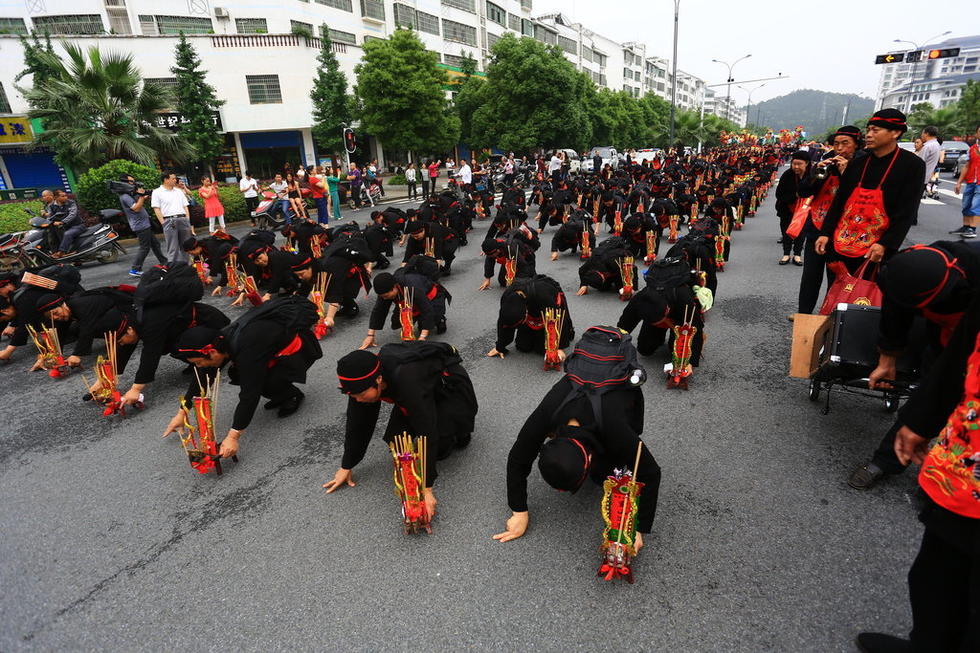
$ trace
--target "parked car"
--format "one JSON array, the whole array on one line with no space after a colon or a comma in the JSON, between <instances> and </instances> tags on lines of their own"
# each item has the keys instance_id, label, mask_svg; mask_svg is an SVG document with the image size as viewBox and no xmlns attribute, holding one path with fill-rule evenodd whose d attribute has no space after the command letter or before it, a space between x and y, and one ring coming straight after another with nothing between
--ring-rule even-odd
<instances>
[{"instance_id":1,"label":"parked car","mask_svg":"<svg viewBox=\"0 0 980 653\"><path fill-rule=\"evenodd\" d=\"M546 154L546 161L549 160L554 153L559 152L564 153L566 159L569 163L569 171L572 173L578 173L581 167L581 160L579 154L573 149L565 148L561 148L557 150L549 150Z\"/></svg>"},{"instance_id":2,"label":"parked car","mask_svg":"<svg viewBox=\"0 0 980 653\"><path fill-rule=\"evenodd\" d=\"M964 170L969 163L969 154L967 150L967 153L963 154L959 156L953 174L953 178L958 179L962 175Z\"/></svg>"},{"instance_id":3,"label":"parked car","mask_svg":"<svg viewBox=\"0 0 980 653\"><path fill-rule=\"evenodd\" d=\"M613 170L620 168L620 158L616 149L608 146L601 146L590 149L585 155L582 162L582 169L586 172L593 173L593 158L597 153L602 159L603 166L609 164Z\"/></svg>"},{"instance_id":4,"label":"parked car","mask_svg":"<svg viewBox=\"0 0 980 653\"><path fill-rule=\"evenodd\" d=\"M947 141L942 144L942 149L945 155L944 161L937 165L937 169L942 172L944 171L955 172L958 167L958 163L960 159L968 159L969 146L966 142L960 141Z\"/></svg>"},{"instance_id":5,"label":"parked car","mask_svg":"<svg viewBox=\"0 0 980 653\"><path fill-rule=\"evenodd\" d=\"M645 161L652 161L662 156L663 154L662 150L658 148L644 148L644 149L637 150L633 156L633 163L641 164Z\"/></svg>"}]
</instances>

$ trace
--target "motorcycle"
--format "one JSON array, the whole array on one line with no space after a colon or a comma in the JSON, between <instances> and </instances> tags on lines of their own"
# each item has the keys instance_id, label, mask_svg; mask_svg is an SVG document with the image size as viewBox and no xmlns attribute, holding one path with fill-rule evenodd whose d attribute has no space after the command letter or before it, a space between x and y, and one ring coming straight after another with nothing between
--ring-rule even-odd
<instances>
[{"instance_id":1,"label":"motorcycle","mask_svg":"<svg viewBox=\"0 0 980 653\"><path fill-rule=\"evenodd\" d=\"M269 191L262 192L262 200L252 215L256 221L256 225L262 229L274 231L280 231L286 224L286 216L282 208L281 201L277 199L276 194Z\"/></svg>"},{"instance_id":2,"label":"motorcycle","mask_svg":"<svg viewBox=\"0 0 980 653\"><path fill-rule=\"evenodd\" d=\"M366 184L362 183L360 190L360 201L361 205L368 204L373 207L382 200L381 190L379 186L372 184ZM348 202L349 206L352 210L356 208L354 200L351 196Z\"/></svg>"},{"instance_id":3,"label":"motorcycle","mask_svg":"<svg viewBox=\"0 0 980 653\"><path fill-rule=\"evenodd\" d=\"M61 230L53 225L49 218L37 216L25 209L28 214L34 216L29 221L31 229L23 234L22 240L11 248L13 255L25 269L33 269L45 267L57 263L81 264L86 262L111 263L116 261L120 253L126 254L125 248L117 242L119 237L112 224L121 221L123 214L120 209L106 209L99 211L100 223L86 228L77 238L74 250L60 257L53 256L51 252L57 249L61 236Z\"/></svg>"}]
</instances>

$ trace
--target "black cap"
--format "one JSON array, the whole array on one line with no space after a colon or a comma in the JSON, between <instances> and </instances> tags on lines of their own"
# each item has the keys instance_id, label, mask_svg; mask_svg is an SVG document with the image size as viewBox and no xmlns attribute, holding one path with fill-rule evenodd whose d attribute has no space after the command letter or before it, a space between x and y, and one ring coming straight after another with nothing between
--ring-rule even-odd
<instances>
[{"instance_id":1,"label":"black cap","mask_svg":"<svg viewBox=\"0 0 980 653\"><path fill-rule=\"evenodd\" d=\"M189 237L183 241L182 245L183 251L189 251L194 249L198 246L199 242L195 237Z\"/></svg>"},{"instance_id":2,"label":"black cap","mask_svg":"<svg viewBox=\"0 0 980 653\"><path fill-rule=\"evenodd\" d=\"M809 163L812 160L810 151L798 150L793 153L791 158L794 160L801 160L805 161Z\"/></svg>"},{"instance_id":3,"label":"black cap","mask_svg":"<svg viewBox=\"0 0 980 653\"><path fill-rule=\"evenodd\" d=\"M554 437L545 443L541 448L538 459L538 467L543 479L553 488L564 491L575 492L580 488L588 473L589 457L589 451L584 443L577 438L569 437Z\"/></svg>"},{"instance_id":4,"label":"black cap","mask_svg":"<svg viewBox=\"0 0 980 653\"><path fill-rule=\"evenodd\" d=\"M394 276L391 274L386 272L382 272L375 277L373 281L373 288L376 293L380 295L391 292L395 288L396 282Z\"/></svg>"},{"instance_id":5,"label":"black cap","mask_svg":"<svg viewBox=\"0 0 980 653\"><path fill-rule=\"evenodd\" d=\"M893 108L886 108L874 113L868 124L899 132L903 134L908 130L905 114L898 110Z\"/></svg>"},{"instance_id":6,"label":"black cap","mask_svg":"<svg viewBox=\"0 0 980 653\"><path fill-rule=\"evenodd\" d=\"M337 363L337 373L342 392L349 394L357 394L375 385L375 381L381 372L380 358L374 353L364 350L356 350L340 358Z\"/></svg>"},{"instance_id":7,"label":"black cap","mask_svg":"<svg viewBox=\"0 0 980 653\"><path fill-rule=\"evenodd\" d=\"M211 353L218 350L217 343L222 336L220 330L202 326L195 326L184 331L179 337L171 355L178 360L186 361L191 358L202 358L207 356Z\"/></svg>"},{"instance_id":8,"label":"black cap","mask_svg":"<svg viewBox=\"0 0 980 653\"><path fill-rule=\"evenodd\" d=\"M862 133L860 129L852 125L847 125L839 128L831 135L831 140L838 136L846 136L851 137L859 145L862 141Z\"/></svg>"},{"instance_id":9,"label":"black cap","mask_svg":"<svg viewBox=\"0 0 980 653\"><path fill-rule=\"evenodd\" d=\"M63 296L53 293L45 293L38 297L35 304L36 310L42 313L58 307L64 304L65 300Z\"/></svg>"}]
</instances>

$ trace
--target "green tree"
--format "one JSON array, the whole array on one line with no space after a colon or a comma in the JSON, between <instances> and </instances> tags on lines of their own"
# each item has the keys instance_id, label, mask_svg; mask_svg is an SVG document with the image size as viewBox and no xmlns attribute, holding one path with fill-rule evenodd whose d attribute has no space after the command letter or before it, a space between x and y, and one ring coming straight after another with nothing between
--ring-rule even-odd
<instances>
[{"instance_id":1,"label":"green tree","mask_svg":"<svg viewBox=\"0 0 980 653\"><path fill-rule=\"evenodd\" d=\"M314 138L320 146L330 151L339 151L343 146L342 123L349 125L352 119L352 102L347 90L347 80L345 74L341 71L336 57L332 49L332 43L327 25L323 24L321 28L320 44L321 44L316 75L311 92L313 126L311 130Z\"/></svg>"},{"instance_id":2,"label":"green tree","mask_svg":"<svg viewBox=\"0 0 980 653\"><path fill-rule=\"evenodd\" d=\"M925 126L935 126L939 131L940 138L946 139L961 133L961 115L956 105L948 107L937 109L930 103L922 103L914 106L907 118L909 129L908 135L912 138L917 137Z\"/></svg>"},{"instance_id":3,"label":"green tree","mask_svg":"<svg viewBox=\"0 0 980 653\"><path fill-rule=\"evenodd\" d=\"M505 150L526 151L539 147L584 149L592 139L592 126L586 107L591 81L577 71L557 47L550 47L528 38L519 39L507 33L493 45L491 62L487 68L487 84L483 96L484 102L473 115L472 131L475 143L492 144Z\"/></svg>"},{"instance_id":4,"label":"green tree","mask_svg":"<svg viewBox=\"0 0 980 653\"><path fill-rule=\"evenodd\" d=\"M15 84L28 75L37 80L45 79L53 75L57 70L50 65L50 58L55 56L52 47L49 34L45 32L43 43L39 38L38 33L35 31L30 40L25 36L20 36L20 42L23 49L25 68L14 79ZM45 54L50 55L49 57L40 56Z\"/></svg>"},{"instance_id":5,"label":"green tree","mask_svg":"<svg viewBox=\"0 0 980 653\"><path fill-rule=\"evenodd\" d=\"M387 40L371 40L364 44L362 61L354 68L358 79L354 94L361 105L361 123L365 131L379 138L392 149L414 152L438 152L448 150L458 141L460 130L459 118L449 105L443 87L447 82L445 71L437 66L437 54L426 50L422 42L411 30L399 28Z\"/></svg>"},{"instance_id":6,"label":"green tree","mask_svg":"<svg viewBox=\"0 0 980 653\"><path fill-rule=\"evenodd\" d=\"M37 136L36 143L53 147L58 162L82 172L113 159L124 158L146 165L156 165L158 155L180 162L189 160L194 150L182 136L156 127L152 123L156 113L170 107L172 102L167 90L155 84L144 83L131 55L103 54L94 46L86 53L74 44L64 43L67 62L52 53L42 52L37 55L53 72L49 78L34 81L34 85L25 95L31 108L28 115L43 122L45 131Z\"/></svg>"},{"instance_id":7,"label":"green tree","mask_svg":"<svg viewBox=\"0 0 980 653\"><path fill-rule=\"evenodd\" d=\"M453 102L455 111L460 121L460 136L461 140L471 146L480 148L489 147L493 144L479 141L477 135L473 133L472 124L473 113L483 105L486 81L475 75L477 68L476 60L467 53L464 53L460 67L462 77L456 87L456 92Z\"/></svg>"},{"instance_id":8,"label":"green tree","mask_svg":"<svg viewBox=\"0 0 980 653\"><path fill-rule=\"evenodd\" d=\"M955 106L960 118L962 130L968 134L973 133L980 124L980 83L976 80L968 80L965 86L961 92L961 96Z\"/></svg>"},{"instance_id":9,"label":"green tree","mask_svg":"<svg viewBox=\"0 0 980 653\"><path fill-rule=\"evenodd\" d=\"M175 65L170 71L176 76L177 84L175 94L177 111L187 121L180 126L180 133L194 150L199 170L206 169L210 171L213 160L219 156L223 149L224 140L213 117L224 101L217 99L215 88L206 82L206 73L201 68L201 62L194 48L186 39L182 31L175 52Z\"/></svg>"}]
</instances>

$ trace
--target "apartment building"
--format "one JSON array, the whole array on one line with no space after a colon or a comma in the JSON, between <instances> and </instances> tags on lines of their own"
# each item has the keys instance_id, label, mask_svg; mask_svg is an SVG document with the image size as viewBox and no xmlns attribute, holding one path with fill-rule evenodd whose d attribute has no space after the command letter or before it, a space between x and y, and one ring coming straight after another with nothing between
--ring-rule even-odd
<instances>
[{"instance_id":1,"label":"apartment building","mask_svg":"<svg viewBox=\"0 0 980 653\"><path fill-rule=\"evenodd\" d=\"M926 45L921 60L911 63L882 64L875 108L892 107L907 111L916 104L928 102L938 109L957 102L968 80L980 80L980 34ZM960 48L959 56L932 60L926 57L930 49Z\"/></svg>"}]
</instances>

